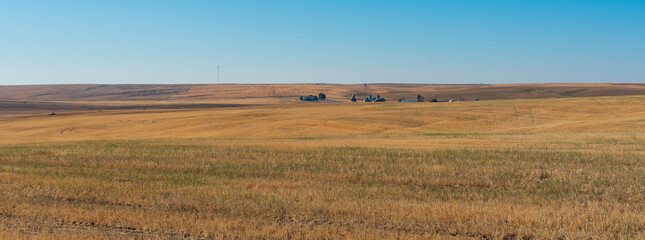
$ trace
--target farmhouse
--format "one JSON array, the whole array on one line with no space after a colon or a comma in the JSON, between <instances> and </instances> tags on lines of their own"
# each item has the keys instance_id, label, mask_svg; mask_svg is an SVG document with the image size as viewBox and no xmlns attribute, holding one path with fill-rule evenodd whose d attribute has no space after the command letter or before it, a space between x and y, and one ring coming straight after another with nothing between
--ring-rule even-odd
<instances>
[{"instance_id":1,"label":"farmhouse","mask_svg":"<svg viewBox=\"0 0 645 240\"><path fill-rule=\"evenodd\" d=\"M307 95L309 96L303 96L305 97L302 96L297 100L301 101L317 101L320 99L316 96L312 95Z\"/></svg>"}]
</instances>

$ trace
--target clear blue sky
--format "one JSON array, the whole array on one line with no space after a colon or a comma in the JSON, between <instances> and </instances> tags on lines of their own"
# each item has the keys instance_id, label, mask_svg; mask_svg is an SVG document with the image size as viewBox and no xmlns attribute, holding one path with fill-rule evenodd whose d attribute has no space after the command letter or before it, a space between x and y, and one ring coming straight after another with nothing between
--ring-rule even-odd
<instances>
[{"instance_id":1,"label":"clear blue sky","mask_svg":"<svg viewBox=\"0 0 645 240\"><path fill-rule=\"evenodd\" d=\"M0 84L119 83L217 83L217 65L221 66L222 83L312 83L317 82L340 83L386 82L397 83L510 83L545 82L645 82L645 1L542 0L526 1L521 0L369 1L328 0L320 1L269 1L127 0L92 1L88 0L0 0Z\"/></svg>"}]
</instances>

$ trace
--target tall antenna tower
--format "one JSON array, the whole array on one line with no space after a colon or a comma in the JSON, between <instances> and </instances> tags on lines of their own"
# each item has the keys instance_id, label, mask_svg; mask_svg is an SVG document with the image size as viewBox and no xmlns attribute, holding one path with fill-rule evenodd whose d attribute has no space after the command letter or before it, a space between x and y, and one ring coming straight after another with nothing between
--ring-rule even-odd
<instances>
[{"instance_id":1,"label":"tall antenna tower","mask_svg":"<svg viewBox=\"0 0 645 240\"><path fill-rule=\"evenodd\" d=\"M368 84L364 83L364 96L367 97L367 85Z\"/></svg>"},{"instance_id":2,"label":"tall antenna tower","mask_svg":"<svg viewBox=\"0 0 645 240\"><path fill-rule=\"evenodd\" d=\"M218 85L220 82L220 67L218 64Z\"/></svg>"}]
</instances>

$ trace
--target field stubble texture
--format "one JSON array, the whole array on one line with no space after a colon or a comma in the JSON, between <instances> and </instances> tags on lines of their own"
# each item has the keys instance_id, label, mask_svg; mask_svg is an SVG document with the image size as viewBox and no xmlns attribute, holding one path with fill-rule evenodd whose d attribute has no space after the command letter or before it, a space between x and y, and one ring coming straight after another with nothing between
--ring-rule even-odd
<instances>
[{"instance_id":1,"label":"field stubble texture","mask_svg":"<svg viewBox=\"0 0 645 240\"><path fill-rule=\"evenodd\" d=\"M16 143L0 144L0 238L34 237L53 238L295 238L326 239L349 238L372 239L388 238L411 239L443 238L512 239L633 239L645 237L645 107L641 96L597 99L509 100L458 105L387 104L346 106L302 106L277 109L284 118L273 116L261 109L224 110L216 117L235 119L235 115L265 121L252 130L265 129L264 135L239 134L249 132L244 122L231 127L225 134L214 130L211 137L189 138L144 135L141 139L120 140L116 135L100 135L101 129L91 128L97 140L89 141L82 135L60 141L29 143L32 132L23 136L15 129L12 136ZM361 115L351 115L352 111L370 111L384 116L357 129L353 126L330 125L328 134L314 134L294 128L294 134L280 135L285 119L321 110L344 111L343 118L329 117L302 124L303 128L322 129L321 121L344 121L360 124ZM128 114L137 117L168 117L162 113ZM5 129L19 128L12 120L5 120ZM340 134L343 127L354 129L354 134ZM460 109L488 109L466 112L457 118ZM195 112L186 119L207 119ZM29 119L55 125L50 119ZM200 129L196 120L186 129ZM607 100L627 105L609 106ZM442 113L449 122L438 122ZM44 139L53 130L39 133ZM383 125L391 128L376 132ZM237 128L238 135L228 135Z\"/></svg>"}]
</instances>

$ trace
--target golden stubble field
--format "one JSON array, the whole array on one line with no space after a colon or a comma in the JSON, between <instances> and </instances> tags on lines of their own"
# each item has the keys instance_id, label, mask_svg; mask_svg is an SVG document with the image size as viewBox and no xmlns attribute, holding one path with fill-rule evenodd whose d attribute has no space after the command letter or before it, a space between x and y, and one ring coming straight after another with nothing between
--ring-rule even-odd
<instances>
[{"instance_id":1,"label":"golden stubble field","mask_svg":"<svg viewBox=\"0 0 645 240\"><path fill-rule=\"evenodd\" d=\"M55 116L37 115L10 115L0 118L0 238L150 238L279 239L294 238L317 239L422 239L433 238L456 239L645 239L645 96L619 96L614 97L565 98L444 103L372 103L300 104L179 110L143 109L92 111L70 111Z\"/></svg>"}]
</instances>

